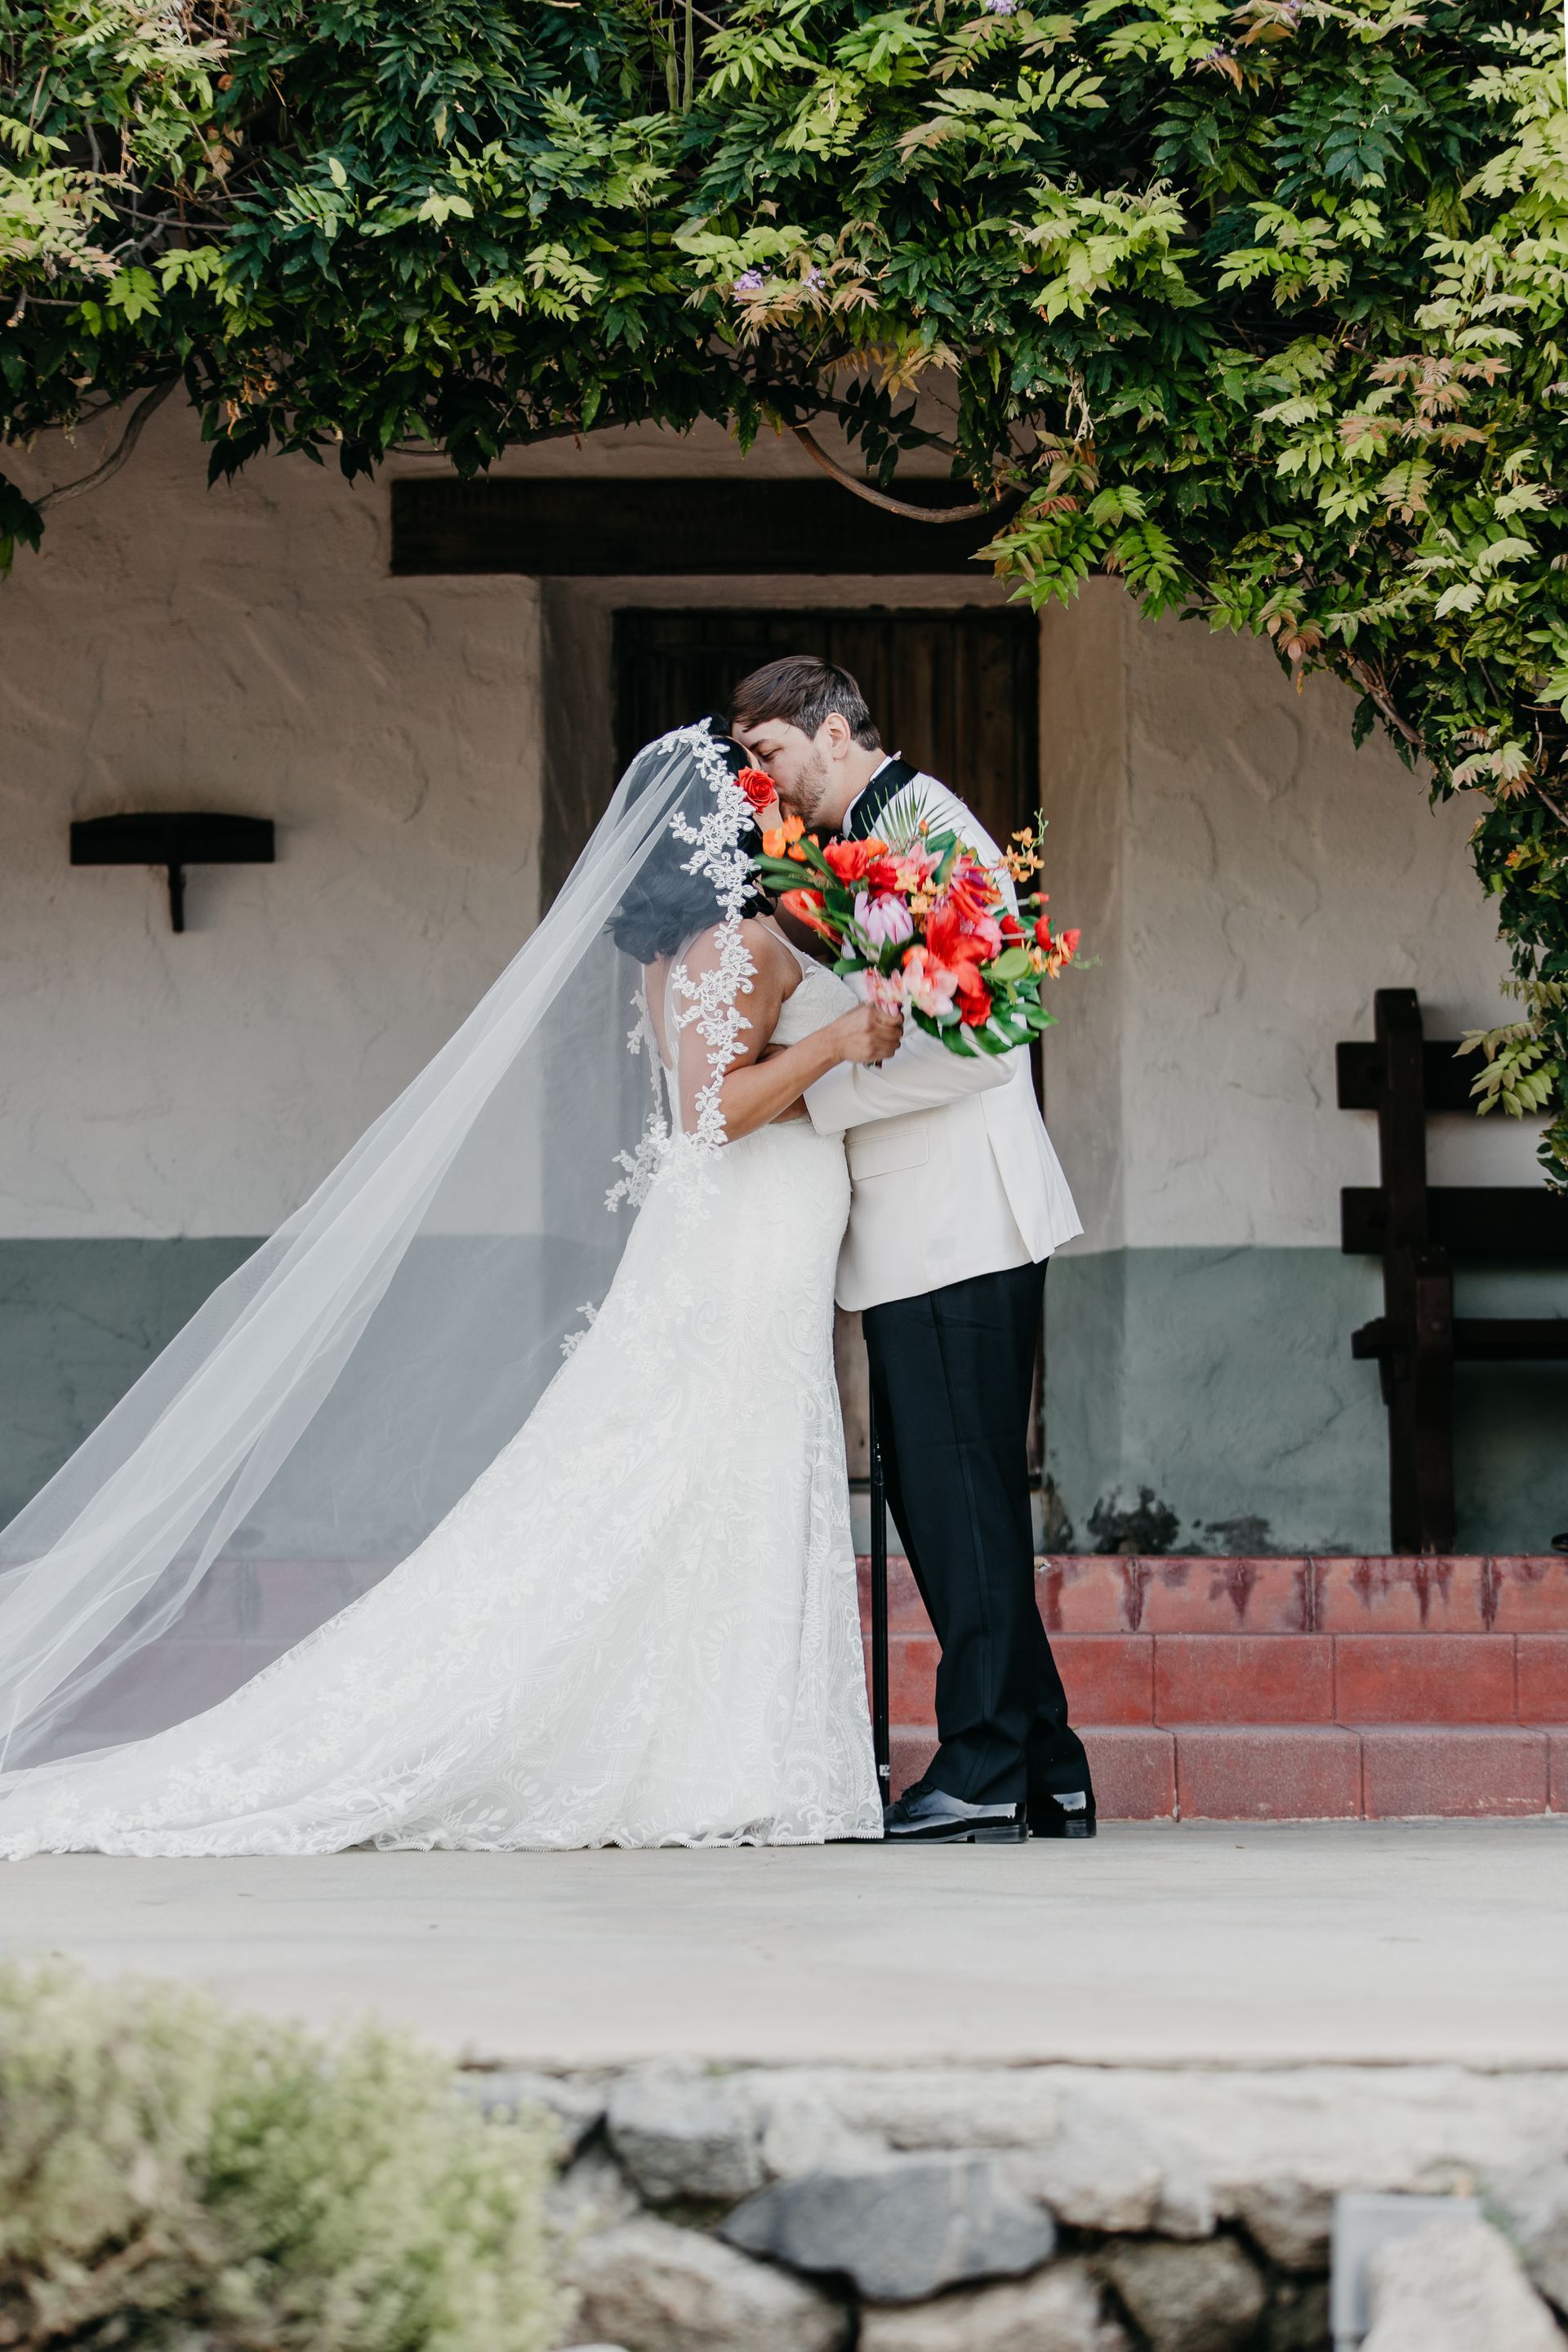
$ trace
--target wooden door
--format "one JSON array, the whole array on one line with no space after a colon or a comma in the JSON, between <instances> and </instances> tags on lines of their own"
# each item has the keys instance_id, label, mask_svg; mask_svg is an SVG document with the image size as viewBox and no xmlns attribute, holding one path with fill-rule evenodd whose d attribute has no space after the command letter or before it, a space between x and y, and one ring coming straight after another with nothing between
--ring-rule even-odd
<instances>
[{"instance_id":1,"label":"wooden door","mask_svg":"<svg viewBox=\"0 0 1568 2352\"><path fill-rule=\"evenodd\" d=\"M752 667L785 653L816 653L847 668L860 684L887 746L957 790L998 841L1031 816L1037 800L1037 622L1031 613L1005 609L916 612L626 611L616 615L617 749L622 767L643 742L703 711L725 709L732 686Z\"/></svg>"}]
</instances>

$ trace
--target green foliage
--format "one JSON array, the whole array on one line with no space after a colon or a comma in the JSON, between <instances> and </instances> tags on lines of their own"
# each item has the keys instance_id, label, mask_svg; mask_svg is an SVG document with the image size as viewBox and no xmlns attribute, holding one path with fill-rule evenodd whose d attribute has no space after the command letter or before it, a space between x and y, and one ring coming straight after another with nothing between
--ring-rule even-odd
<instances>
[{"instance_id":1,"label":"green foliage","mask_svg":"<svg viewBox=\"0 0 1568 2352\"><path fill-rule=\"evenodd\" d=\"M1512 949L1541 1069L1568 1066L1568 635L1560 479L1568 449L1568 118L1558 12L1482 0L1090 0L1064 10L998 0L0 0L0 393L5 434L21 437L179 376L201 409L217 474L275 445L363 471L409 440L440 446L468 474L512 442L626 422L721 416L740 435L834 419L885 487L909 450L936 444L999 509L992 558L1032 602L1070 596L1091 572L1119 572L1142 605L1268 636L1296 680L1326 669L1357 689L1356 739L1380 725L1441 793L1477 794L1476 862ZM1547 1167L1568 1181L1568 1111L1554 1080ZM951 425L933 436L909 396L922 377L950 400ZM13 495L0 533L26 537L37 522Z\"/></svg>"},{"instance_id":2,"label":"green foliage","mask_svg":"<svg viewBox=\"0 0 1568 2352\"><path fill-rule=\"evenodd\" d=\"M331 2052L299 2030L235 2014L174 1987L95 1988L72 1971L0 1969L0 2343L25 2352L94 2347L206 2347L206 2352L546 2352L567 2313L549 2276L541 2201L552 2141L547 2123L488 2124L454 2091L448 2068L395 2038L368 2028Z\"/></svg>"}]
</instances>

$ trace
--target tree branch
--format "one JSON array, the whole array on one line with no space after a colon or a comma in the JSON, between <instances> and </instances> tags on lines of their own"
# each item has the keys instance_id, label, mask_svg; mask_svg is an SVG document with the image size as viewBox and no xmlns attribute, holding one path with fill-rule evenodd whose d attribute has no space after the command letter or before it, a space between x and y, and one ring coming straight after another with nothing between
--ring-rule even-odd
<instances>
[{"instance_id":1,"label":"tree branch","mask_svg":"<svg viewBox=\"0 0 1568 2352\"><path fill-rule=\"evenodd\" d=\"M38 509L91 490L112 478L129 459L148 420L181 380L174 375L149 391L135 407L116 446L101 463L86 475L61 485L39 497L35 502Z\"/></svg>"},{"instance_id":2,"label":"tree branch","mask_svg":"<svg viewBox=\"0 0 1568 2352\"><path fill-rule=\"evenodd\" d=\"M1379 686L1368 666L1352 656L1348 666L1352 675L1386 720L1411 746L1421 751L1424 748L1423 740L1418 730L1408 722L1391 701L1385 690Z\"/></svg>"},{"instance_id":3,"label":"tree branch","mask_svg":"<svg viewBox=\"0 0 1568 2352\"><path fill-rule=\"evenodd\" d=\"M1538 796L1552 813L1568 834L1568 814L1560 803L1539 780L1533 782L1533 789Z\"/></svg>"},{"instance_id":4,"label":"tree branch","mask_svg":"<svg viewBox=\"0 0 1568 2352\"><path fill-rule=\"evenodd\" d=\"M897 499L862 481L840 467L817 442L807 428L797 424L790 428L819 467L847 490L884 510L907 519L940 524L975 519L996 511L995 502L985 500L952 507L935 507Z\"/></svg>"}]
</instances>

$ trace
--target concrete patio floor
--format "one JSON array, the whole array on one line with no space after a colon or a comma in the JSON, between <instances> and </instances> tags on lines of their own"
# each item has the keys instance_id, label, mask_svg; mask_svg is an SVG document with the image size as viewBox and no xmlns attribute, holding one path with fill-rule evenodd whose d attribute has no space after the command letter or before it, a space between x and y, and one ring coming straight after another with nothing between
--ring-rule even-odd
<instances>
[{"instance_id":1,"label":"concrete patio floor","mask_svg":"<svg viewBox=\"0 0 1568 2352\"><path fill-rule=\"evenodd\" d=\"M98 1973L159 1974L202 1985L230 2000L327 2025L371 2011L468 2058L580 2067L668 2054L732 2061L994 2062L1249 2065L1329 2061L1568 2067L1568 1818L1398 1824L1112 1826L1095 1843L893 1853L873 1848L487 1855L354 1853L307 1861L148 1862L79 1856L0 1866L0 1948L15 1956L72 1955Z\"/></svg>"}]
</instances>

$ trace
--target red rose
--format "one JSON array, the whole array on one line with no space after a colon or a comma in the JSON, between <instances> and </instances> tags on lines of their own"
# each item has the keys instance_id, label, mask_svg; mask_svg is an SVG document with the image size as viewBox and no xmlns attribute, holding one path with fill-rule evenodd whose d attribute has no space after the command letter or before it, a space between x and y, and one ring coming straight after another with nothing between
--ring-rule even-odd
<instances>
[{"instance_id":1,"label":"red rose","mask_svg":"<svg viewBox=\"0 0 1568 2352\"><path fill-rule=\"evenodd\" d=\"M1082 932L1078 927L1065 930L1060 936L1059 944L1064 961L1071 960L1076 953Z\"/></svg>"},{"instance_id":2,"label":"red rose","mask_svg":"<svg viewBox=\"0 0 1568 2352\"><path fill-rule=\"evenodd\" d=\"M748 765L741 770L734 780L754 811L760 812L777 798L776 783L767 772Z\"/></svg>"},{"instance_id":3,"label":"red rose","mask_svg":"<svg viewBox=\"0 0 1568 2352\"><path fill-rule=\"evenodd\" d=\"M1010 943L1021 942L1025 935L1022 927L1011 911L1005 911L999 919L999 927L1004 939Z\"/></svg>"},{"instance_id":4,"label":"red rose","mask_svg":"<svg viewBox=\"0 0 1568 2352\"><path fill-rule=\"evenodd\" d=\"M1049 916L1041 916L1034 925L1034 936L1037 944L1047 952L1055 952L1056 943L1052 937Z\"/></svg>"}]
</instances>

